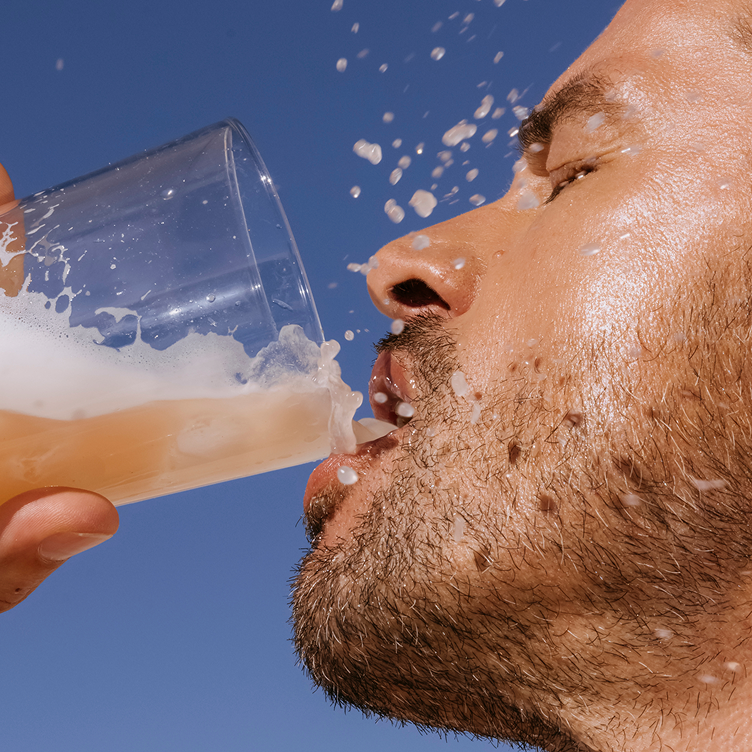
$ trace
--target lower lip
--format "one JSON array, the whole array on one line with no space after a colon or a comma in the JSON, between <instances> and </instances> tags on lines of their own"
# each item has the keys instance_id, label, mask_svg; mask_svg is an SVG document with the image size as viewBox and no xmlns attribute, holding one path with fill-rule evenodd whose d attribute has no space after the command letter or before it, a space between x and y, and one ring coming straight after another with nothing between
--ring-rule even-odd
<instances>
[{"instance_id":1,"label":"lower lip","mask_svg":"<svg viewBox=\"0 0 752 752\"><path fill-rule=\"evenodd\" d=\"M338 470L342 467L349 467L361 477L378 457L386 451L398 445L397 431L393 431L379 439L359 445L355 454L344 454L332 455L315 468L309 478L304 495L304 512L307 512L314 497L333 484L342 484L338 477Z\"/></svg>"}]
</instances>

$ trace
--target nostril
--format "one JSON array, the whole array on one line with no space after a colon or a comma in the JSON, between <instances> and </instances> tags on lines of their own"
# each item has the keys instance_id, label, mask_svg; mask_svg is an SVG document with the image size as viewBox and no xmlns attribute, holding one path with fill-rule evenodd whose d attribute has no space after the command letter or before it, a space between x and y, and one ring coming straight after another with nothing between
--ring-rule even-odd
<instances>
[{"instance_id":1,"label":"nostril","mask_svg":"<svg viewBox=\"0 0 752 752\"><path fill-rule=\"evenodd\" d=\"M393 286L390 291L391 295L396 302L407 307L416 308L433 306L437 306L445 310L450 310L450 305L428 285L420 279L409 279Z\"/></svg>"}]
</instances>

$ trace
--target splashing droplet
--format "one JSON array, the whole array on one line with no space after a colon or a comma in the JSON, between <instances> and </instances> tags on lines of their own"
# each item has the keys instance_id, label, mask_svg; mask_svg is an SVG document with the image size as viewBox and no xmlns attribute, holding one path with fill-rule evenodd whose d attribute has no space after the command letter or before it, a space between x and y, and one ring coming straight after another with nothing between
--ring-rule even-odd
<instances>
[{"instance_id":1,"label":"splashing droplet","mask_svg":"<svg viewBox=\"0 0 752 752\"><path fill-rule=\"evenodd\" d=\"M441 59L445 54L446 50L442 47L437 47L432 50L430 55L433 60L437 61Z\"/></svg>"},{"instance_id":2,"label":"splashing droplet","mask_svg":"<svg viewBox=\"0 0 752 752\"><path fill-rule=\"evenodd\" d=\"M350 193L354 198L358 198L361 194L361 189L358 185L354 186L350 189Z\"/></svg>"},{"instance_id":3,"label":"splashing droplet","mask_svg":"<svg viewBox=\"0 0 752 752\"><path fill-rule=\"evenodd\" d=\"M474 194L469 200L471 204L477 207L485 203L486 200L485 197L480 194Z\"/></svg>"},{"instance_id":4,"label":"splashing droplet","mask_svg":"<svg viewBox=\"0 0 752 752\"><path fill-rule=\"evenodd\" d=\"M473 136L477 131L477 125L468 123L464 120L443 134L442 143L446 146L456 146L461 142Z\"/></svg>"},{"instance_id":5,"label":"splashing droplet","mask_svg":"<svg viewBox=\"0 0 752 752\"><path fill-rule=\"evenodd\" d=\"M438 202L434 195L431 192L419 189L414 194L409 203L420 217L424 218L428 217L432 213Z\"/></svg>"},{"instance_id":6,"label":"splashing droplet","mask_svg":"<svg viewBox=\"0 0 752 752\"><path fill-rule=\"evenodd\" d=\"M376 144L372 144L363 139L359 139L353 147L353 152L360 157L366 159L375 165L381 162L382 156L382 151L380 145Z\"/></svg>"},{"instance_id":7,"label":"splashing droplet","mask_svg":"<svg viewBox=\"0 0 752 752\"><path fill-rule=\"evenodd\" d=\"M400 223L404 218L405 214L404 209L398 205L394 199L391 199L386 202L384 210L391 221L395 223Z\"/></svg>"},{"instance_id":8,"label":"splashing droplet","mask_svg":"<svg viewBox=\"0 0 752 752\"><path fill-rule=\"evenodd\" d=\"M339 72L343 72L346 70L347 66L347 59L345 58L339 58L336 64L336 70Z\"/></svg>"}]
</instances>

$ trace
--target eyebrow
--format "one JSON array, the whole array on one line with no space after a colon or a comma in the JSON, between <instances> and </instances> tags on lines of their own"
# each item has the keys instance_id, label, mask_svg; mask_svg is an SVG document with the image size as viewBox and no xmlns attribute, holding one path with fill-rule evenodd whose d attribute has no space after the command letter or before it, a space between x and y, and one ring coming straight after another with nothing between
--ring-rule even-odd
<instances>
[{"instance_id":1,"label":"eyebrow","mask_svg":"<svg viewBox=\"0 0 752 752\"><path fill-rule=\"evenodd\" d=\"M550 143L554 130L565 121L586 115L596 114L602 112L607 115L624 112L624 104L609 97L608 93L612 86L607 80L597 76L591 72L585 72L575 77L549 99L536 106L528 117L521 123L517 139L523 151L528 151L532 145L538 143L545 145Z\"/></svg>"}]
</instances>

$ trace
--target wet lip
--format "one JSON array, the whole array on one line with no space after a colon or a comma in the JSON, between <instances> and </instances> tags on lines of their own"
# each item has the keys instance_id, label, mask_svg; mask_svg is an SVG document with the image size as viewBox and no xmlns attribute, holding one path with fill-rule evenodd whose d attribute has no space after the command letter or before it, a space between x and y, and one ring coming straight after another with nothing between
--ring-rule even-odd
<instances>
[{"instance_id":1,"label":"wet lip","mask_svg":"<svg viewBox=\"0 0 752 752\"><path fill-rule=\"evenodd\" d=\"M409 406L412 401L413 392L404 370L393 357L390 351L380 353L375 363L369 383L369 401L376 418L392 423L400 427L410 419L397 413L400 403L405 403Z\"/></svg>"},{"instance_id":2,"label":"wet lip","mask_svg":"<svg viewBox=\"0 0 752 752\"><path fill-rule=\"evenodd\" d=\"M397 410L401 403L411 404L413 392L405 371L392 356L390 351L380 353L374 365L369 383L369 400L376 418L397 425L398 429L376 440L358 444L355 454L344 454L332 455L321 463L312 473L308 481L304 497L304 510L314 534L322 528L327 518L336 511L347 487L339 481L337 473L341 467L348 466L360 475L366 472L373 462L384 452L397 446L399 429L410 421L408 417L398 415Z\"/></svg>"}]
</instances>

